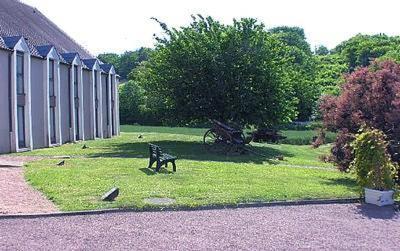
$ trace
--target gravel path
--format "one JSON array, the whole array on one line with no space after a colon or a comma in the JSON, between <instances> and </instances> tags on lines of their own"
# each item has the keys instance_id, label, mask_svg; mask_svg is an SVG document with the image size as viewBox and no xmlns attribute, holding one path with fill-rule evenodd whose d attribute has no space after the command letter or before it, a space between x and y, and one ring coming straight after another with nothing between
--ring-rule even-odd
<instances>
[{"instance_id":1,"label":"gravel path","mask_svg":"<svg viewBox=\"0 0 400 251\"><path fill-rule=\"evenodd\" d=\"M0 247L4 250L142 250L281 250L315 249L364 250L400 250L400 218L391 207L379 209L373 206L354 204L334 204L332 205L282 206L271 207L197 211L128 213L116 213L99 215L25 219L0 219Z\"/></svg>"},{"instance_id":2,"label":"gravel path","mask_svg":"<svg viewBox=\"0 0 400 251\"><path fill-rule=\"evenodd\" d=\"M34 189L28 184L26 182L24 178L24 172L22 167L24 162L37 159L33 157L12 157L4 155L0 157L0 214L14 214L37 213L54 212L58 211L54 204L45 198L41 193Z\"/></svg>"}]
</instances>

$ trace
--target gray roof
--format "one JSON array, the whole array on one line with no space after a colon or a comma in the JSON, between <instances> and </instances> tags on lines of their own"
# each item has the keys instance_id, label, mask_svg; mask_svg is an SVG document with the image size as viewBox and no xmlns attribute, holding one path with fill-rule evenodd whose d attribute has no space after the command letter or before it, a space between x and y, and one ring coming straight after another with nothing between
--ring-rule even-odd
<instances>
[{"instance_id":1,"label":"gray roof","mask_svg":"<svg viewBox=\"0 0 400 251\"><path fill-rule=\"evenodd\" d=\"M78 54L79 57L78 53L62 53L61 55L62 57L67 63L72 64L73 61Z\"/></svg>"},{"instance_id":2,"label":"gray roof","mask_svg":"<svg viewBox=\"0 0 400 251\"><path fill-rule=\"evenodd\" d=\"M90 69L94 69L93 68L95 64L98 59L94 59L96 58L92 59L83 59L82 61L84 64L85 65Z\"/></svg>"},{"instance_id":3,"label":"gray roof","mask_svg":"<svg viewBox=\"0 0 400 251\"><path fill-rule=\"evenodd\" d=\"M12 44L17 38L21 36L25 38L33 56L42 56L43 51L37 51L43 49L43 50L48 49L49 46L54 46L59 53L70 53L75 52L79 54L81 58L94 58L91 54L70 37L51 21L43 15L40 11L17 0L0 0L0 38L0 48L13 48ZM39 48L42 46L48 46L45 48Z\"/></svg>"},{"instance_id":4,"label":"gray roof","mask_svg":"<svg viewBox=\"0 0 400 251\"><path fill-rule=\"evenodd\" d=\"M4 44L9 48L14 48L15 46L19 41L22 37L23 36L12 36L10 37L3 37Z\"/></svg>"},{"instance_id":5,"label":"gray roof","mask_svg":"<svg viewBox=\"0 0 400 251\"><path fill-rule=\"evenodd\" d=\"M40 56L46 58L50 51L54 46L50 45L44 45L42 46L37 46L36 48Z\"/></svg>"},{"instance_id":6,"label":"gray roof","mask_svg":"<svg viewBox=\"0 0 400 251\"><path fill-rule=\"evenodd\" d=\"M101 64L100 66L103 71L107 73L109 73L111 71L112 65L113 64Z\"/></svg>"}]
</instances>

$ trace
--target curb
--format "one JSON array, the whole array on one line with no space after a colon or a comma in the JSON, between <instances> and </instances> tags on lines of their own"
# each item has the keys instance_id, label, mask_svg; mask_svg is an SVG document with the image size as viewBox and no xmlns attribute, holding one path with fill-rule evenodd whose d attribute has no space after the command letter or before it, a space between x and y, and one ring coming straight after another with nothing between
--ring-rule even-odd
<instances>
[{"instance_id":1,"label":"curb","mask_svg":"<svg viewBox=\"0 0 400 251\"><path fill-rule=\"evenodd\" d=\"M287 206L317 205L336 204L346 204L361 203L363 198L348 198L346 199L331 199L313 200L291 201L262 202L248 203L231 204L221 205L213 205L194 207L183 206L171 207L157 207L151 208L151 207L139 209L140 208L124 208L106 209L82 211L61 212L51 213L25 214L12 214L0 215L0 220L11 219L24 219L47 218L56 217L75 216L96 215L117 213L142 212L164 212L187 211L219 210L224 209L256 208L264 207Z\"/></svg>"}]
</instances>

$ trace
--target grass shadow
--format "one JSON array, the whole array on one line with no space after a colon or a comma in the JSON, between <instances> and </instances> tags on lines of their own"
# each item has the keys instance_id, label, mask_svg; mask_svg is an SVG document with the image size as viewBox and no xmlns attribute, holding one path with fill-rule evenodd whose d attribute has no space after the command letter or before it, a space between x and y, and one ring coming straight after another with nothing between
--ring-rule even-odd
<instances>
[{"instance_id":1,"label":"grass shadow","mask_svg":"<svg viewBox=\"0 0 400 251\"><path fill-rule=\"evenodd\" d=\"M172 174L175 172L167 170L167 169L163 167L158 171L160 172L155 172L155 170L154 169L144 168L140 168L139 170L146 174L146 175L151 176L158 174Z\"/></svg>"},{"instance_id":2,"label":"grass shadow","mask_svg":"<svg viewBox=\"0 0 400 251\"><path fill-rule=\"evenodd\" d=\"M151 176L156 174L154 171L148 168L140 168L139 170L146 174L146 175Z\"/></svg>"},{"instance_id":3,"label":"grass shadow","mask_svg":"<svg viewBox=\"0 0 400 251\"><path fill-rule=\"evenodd\" d=\"M201 142L177 141L167 140L165 141L153 141L152 143L160 146L163 150L165 152L175 156L179 159L206 161L228 162L247 163L258 163L260 164L265 161L270 162L272 164L276 164L276 162L272 160L278 156L292 157L293 155L285 151L275 149L267 147L251 146L252 150L260 154L248 153L237 155L231 155L212 153L207 150ZM131 143L115 143L106 148L98 148L102 152L94 153L82 153L87 157L126 158L148 158L148 142L133 142Z\"/></svg>"},{"instance_id":4,"label":"grass shadow","mask_svg":"<svg viewBox=\"0 0 400 251\"><path fill-rule=\"evenodd\" d=\"M338 185L345 186L350 189L354 190L358 190L358 187L356 183L355 179L353 179L349 177L341 177L339 178L329 179L325 181L324 182L328 185Z\"/></svg>"}]
</instances>

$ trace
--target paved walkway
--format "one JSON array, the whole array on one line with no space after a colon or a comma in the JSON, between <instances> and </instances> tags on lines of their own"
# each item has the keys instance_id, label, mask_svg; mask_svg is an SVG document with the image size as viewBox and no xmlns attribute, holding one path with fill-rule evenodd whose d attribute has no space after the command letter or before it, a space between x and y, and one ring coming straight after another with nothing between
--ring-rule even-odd
<instances>
[{"instance_id":1,"label":"paved walkway","mask_svg":"<svg viewBox=\"0 0 400 251\"><path fill-rule=\"evenodd\" d=\"M0 214L16 214L35 213L54 212L58 211L54 204L48 200L39 192L26 183L24 178L23 163L35 159L34 157L11 157L3 154L0 158Z\"/></svg>"},{"instance_id":2,"label":"paved walkway","mask_svg":"<svg viewBox=\"0 0 400 251\"><path fill-rule=\"evenodd\" d=\"M400 216L394 212L393 207L379 208L372 206L353 204L342 205L338 204L331 205L318 205L232 209L200 211L166 212L120 213L97 215L26 219L0 219L0 248L7 250L140 250L295 250L301 249L323 250L400 250Z\"/></svg>"}]
</instances>

